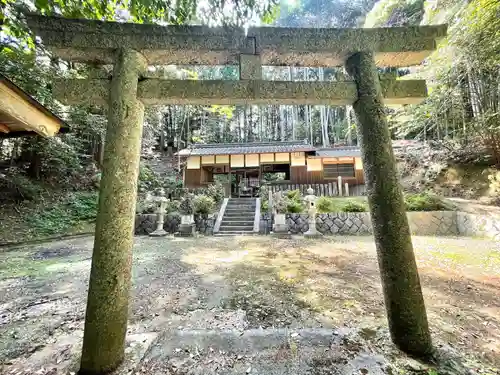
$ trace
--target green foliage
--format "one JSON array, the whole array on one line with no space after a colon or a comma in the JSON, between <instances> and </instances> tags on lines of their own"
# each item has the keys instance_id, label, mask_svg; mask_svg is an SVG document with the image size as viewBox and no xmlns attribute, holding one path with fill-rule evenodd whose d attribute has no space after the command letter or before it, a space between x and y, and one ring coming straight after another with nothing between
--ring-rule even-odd
<instances>
[{"instance_id":1,"label":"green foliage","mask_svg":"<svg viewBox=\"0 0 500 375\"><path fill-rule=\"evenodd\" d=\"M261 200L260 206L261 212L261 213L265 213L268 212L269 208L269 201L267 200Z\"/></svg>"},{"instance_id":2,"label":"green foliage","mask_svg":"<svg viewBox=\"0 0 500 375\"><path fill-rule=\"evenodd\" d=\"M166 212L169 213L179 212L181 202L177 200L173 200L169 201L166 207Z\"/></svg>"},{"instance_id":3,"label":"green foliage","mask_svg":"<svg viewBox=\"0 0 500 375\"><path fill-rule=\"evenodd\" d=\"M199 214L206 215L212 213L213 213L215 207L215 203L213 198L209 196L205 195L198 195L194 197L193 202L193 209L194 213Z\"/></svg>"},{"instance_id":4,"label":"green foliage","mask_svg":"<svg viewBox=\"0 0 500 375\"><path fill-rule=\"evenodd\" d=\"M366 205L355 201L350 201L343 205L342 208L342 212L363 212L367 211L367 209Z\"/></svg>"},{"instance_id":5,"label":"green foliage","mask_svg":"<svg viewBox=\"0 0 500 375\"><path fill-rule=\"evenodd\" d=\"M400 26L418 25L422 19L424 12L424 0L382 0L377 2L366 18L364 27Z\"/></svg>"},{"instance_id":6,"label":"green foliage","mask_svg":"<svg viewBox=\"0 0 500 375\"><path fill-rule=\"evenodd\" d=\"M42 194L43 190L41 186L31 179L26 176L19 168L9 168L5 174L0 173L0 188L3 193L3 199L6 200L9 198L17 201L20 200L33 200L38 198Z\"/></svg>"},{"instance_id":7,"label":"green foliage","mask_svg":"<svg viewBox=\"0 0 500 375\"><path fill-rule=\"evenodd\" d=\"M326 213L333 212L334 203L332 198L324 196L317 198L316 204L316 208L318 213Z\"/></svg>"},{"instance_id":8,"label":"green foliage","mask_svg":"<svg viewBox=\"0 0 500 375\"><path fill-rule=\"evenodd\" d=\"M458 28L454 40L459 47L465 50L470 54L469 58L473 61L483 66L496 67L500 64L500 57L498 51L500 51L500 2L496 0L473 0L469 2L464 14L457 26Z\"/></svg>"},{"instance_id":9,"label":"green foliage","mask_svg":"<svg viewBox=\"0 0 500 375\"><path fill-rule=\"evenodd\" d=\"M274 208L278 214L290 213L299 213L304 210L304 206L302 200L301 194L299 190L293 190L295 191L279 192L273 195L273 200Z\"/></svg>"},{"instance_id":10,"label":"green foliage","mask_svg":"<svg viewBox=\"0 0 500 375\"><path fill-rule=\"evenodd\" d=\"M287 205L289 200L280 192L278 192L273 195L273 209L279 214L283 214L287 213Z\"/></svg>"},{"instance_id":11,"label":"green foliage","mask_svg":"<svg viewBox=\"0 0 500 375\"><path fill-rule=\"evenodd\" d=\"M161 187L161 183L158 177L152 170L150 167L142 163L140 165L138 180L138 187L139 191L152 191Z\"/></svg>"},{"instance_id":12,"label":"green foliage","mask_svg":"<svg viewBox=\"0 0 500 375\"><path fill-rule=\"evenodd\" d=\"M319 213L346 212L366 212L368 209L367 204L365 200L360 200L352 198L332 197L319 197L316 203L316 207Z\"/></svg>"},{"instance_id":13,"label":"green foliage","mask_svg":"<svg viewBox=\"0 0 500 375\"><path fill-rule=\"evenodd\" d=\"M500 171L495 171L488 175L489 184L489 188L491 196L494 198L494 202L499 205L500 205Z\"/></svg>"},{"instance_id":14,"label":"green foliage","mask_svg":"<svg viewBox=\"0 0 500 375\"><path fill-rule=\"evenodd\" d=\"M287 191L286 196L289 199L293 201L301 201L302 199L302 195L300 191L301 190L289 190L291 191Z\"/></svg>"},{"instance_id":15,"label":"green foliage","mask_svg":"<svg viewBox=\"0 0 500 375\"><path fill-rule=\"evenodd\" d=\"M448 211L453 209L452 205L443 201L443 199L435 195L427 193L421 193L417 194L409 194L405 195L405 205L407 211Z\"/></svg>"},{"instance_id":16,"label":"green foliage","mask_svg":"<svg viewBox=\"0 0 500 375\"><path fill-rule=\"evenodd\" d=\"M277 15L274 9L277 2L273 0L265 0L256 2L255 0L235 0L227 2L221 2L217 0L210 0L203 2L196 0L185 0L181 1L167 0L138 0L124 1L88 0L79 1L73 0L31 0L26 3L4 0L1 7L1 30L8 39L10 43L20 47L34 48L34 43L22 19L22 12L35 9L38 13L46 15L58 15L69 18L79 18L103 20L127 20L138 23L150 23L159 22L177 25L186 24L196 19L200 20L205 23L231 25L245 25L263 16L268 23Z\"/></svg>"},{"instance_id":17,"label":"green foliage","mask_svg":"<svg viewBox=\"0 0 500 375\"><path fill-rule=\"evenodd\" d=\"M286 205L286 209L288 213L299 213L303 212L304 208L303 204L300 202L295 200L291 200L287 199Z\"/></svg>"},{"instance_id":18,"label":"green foliage","mask_svg":"<svg viewBox=\"0 0 500 375\"><path fill-rule=\"evenodd\" d=\"M265 185L262 185L259 190L259 194L261 207L261 212L268 212L269 208L269 186Z\"/></svg>"},{"instance_id":19,"label":"green foliage","mask_svg":"<svg viewBox=\"0 0 500 375\"><path fill-rule=\"evenodd\" d=\"M180 202L179 207L179 212L183 215L190 215L194 214L194 207L193 202L195 197L193 193L188 193L183 196Z\"/></svg>"},{"instance_id":20,"label":"green foliage","mask_svg":"<svg viewBox=\"0 0 500 375\"><path fill-rule=\"evenodd\" d=\"M35 232L45 235L59 234L63 233L72 227L82 222L94 221L97 215L98 199L97 193L91 193L79 192L70 194L61 201L51 206L46 208L37 215L33 215L27 218L30 225Z\"/></svg>"},{"instance_id":21,"label":"green foliage","mask_svg":"<svg viewBox=\"0 0 500 375\"><path fill-rule=\"evenodd\" d=\"M448 23L448 37L442 40L437 51L428 58L426 65L410 78L427 79L429 86L429 97L419 105L406 106L391 112L390 121L396 138L431 140L453 140L480 150L500 166L500 116L498 110L498 88L500 56L498 52L500 48L500 3L496 0L474 0L467 2L455 0L440 0L433 2L425 1L423 22L429 24ZM416 4L417 0L383 0L378 2L368 17L367 25L381 25L395 14L395 9L405 18L411 17L412 11L405 6L411 3Z\"/></svg>"},{"instance_id":22,"label":"green foliage","mask_svg":"<svg viewBox=\"0 0 500 375\"><path fill-rule=\"evenodd\" d=\"M222 184L218 183L216 183L209 185L206 192L207 196L209 196L215 203L217 205L221 204L225 197L225 188Z\"/></svg>"}]
</instances>

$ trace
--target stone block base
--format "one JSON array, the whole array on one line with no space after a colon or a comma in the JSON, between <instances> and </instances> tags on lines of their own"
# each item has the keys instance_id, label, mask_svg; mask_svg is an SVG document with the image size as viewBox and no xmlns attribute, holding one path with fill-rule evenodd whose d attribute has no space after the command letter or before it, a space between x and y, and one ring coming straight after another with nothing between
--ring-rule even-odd
<instances>
[{"instance_id":1,"label":"stone block base","mask_svg":"<svg viewBox=\"0 0 500 375\"><path fill-rule=\"evenodd\" d=\"M179 227L179 231L177 234L178 236L187 237L191 237L195 235L195 224L180 224Z\"/></svg>"},{"instance_id":2,"label":"stone block base","mask_svg":"<svg viewBox=\"0 0 500 375\"><path fill-rule=\"evenodd\" d=\"M156 230L150 233L149 236L154 237L163 237L167 235L169 233L162 229L158 230Z\"/></svg>"},{"instance_id":3,"label":"stone block base","mask_svg":"<svg viewBox=\"0 0 500 375\"><path fill-rule=\"evenodd\" d=\"M304 235L305 238L321 238L323 235L321 233L317 232L312 233L308 232L305 232Z\"/></svg>"}]
</instances>

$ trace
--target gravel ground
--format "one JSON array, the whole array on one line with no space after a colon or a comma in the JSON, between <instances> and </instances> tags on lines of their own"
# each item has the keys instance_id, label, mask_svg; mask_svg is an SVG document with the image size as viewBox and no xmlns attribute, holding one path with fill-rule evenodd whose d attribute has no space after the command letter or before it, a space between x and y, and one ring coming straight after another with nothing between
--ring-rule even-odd
<instances>
[{"instance_id":1,"label":"gravel ground","mask_svg":"<svg viewBox=\"0 0 500 375\"><path fill-rule=\"evenodd\" d=\"M127 356L147 362L130 368L137 373L146 373L158 359L158 345L170 336L165 332L203 332L207 331L246 332L315 329L345 329L359 341L363 342L364 352L383 352L392 360L404 358L390 347L373 240L367 237L339 237L313 240L260 237L176 239L137 237L135 247ZM66 374L76 370L83 332L83 321L93 239L89 237L5 250L0 255L0 371L9 374L39 373ZM413 237L432 332L436 345L459 353L467 367L478 373L495 373L500 362L500 246L494 241L466 238ZM365 349L379 345L364 342L374 337L384 344L376 350ZM153 371L149 373L177 373L170 367L162 372ZM385 364L382 373L390 373Z\"/></svg>"}]
</instances>

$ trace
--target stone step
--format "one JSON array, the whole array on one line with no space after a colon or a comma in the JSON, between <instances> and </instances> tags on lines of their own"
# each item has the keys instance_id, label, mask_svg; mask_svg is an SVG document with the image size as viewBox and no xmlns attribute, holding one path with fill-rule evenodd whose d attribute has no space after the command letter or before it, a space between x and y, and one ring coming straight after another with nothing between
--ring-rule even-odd
<instances>
[{"instance_id":1,"label":"stone step","mask_svg":"<svg viewBox=\"0 0 500 375\"><path fill-rule=\"evenodd\" d=\"M236 219L231 218L230 220L226 219L223 219L221 222L221 226L231 225L235 225L237 226L241 225L245 226L252 225L252 227L254 223L253 219L239 218L234 218Z\"/></svg>"},{"instance_id":2,"label":"stone step","mask_svg":"<svg viewBox=\"0 0 500 375\"><path fill-rule=\"evenodd\" d=\"M219 229L220 232L227 231L245 231L249 230L252 231L253 229L253 224L251 225L221 225Z\"/></svg>"},{"instance_id":3,"label":"stone step","mask_svg":"<svg viewBox=\"0 0 500 375\"><path fill-rule=\"evenodd\" d=\"M232 211L228 211L226 210L224 214L224 217L243 217L252 218L255 216L255 212L249 211L242 211L238 210Z\"/></svg>"},{"instance_id":4,"label":"stone step","mask_svg":"<svg viewBox=\"0 0 500 375\"><path fill-rule=\"evenodd\" d=\"M219 232L213 235L216 236L228 236L226 237L233 236L239 236L252 235L255 233L252 231L229 231L225 232Z\"/></svg>"},{"instance_id":5,"label":"stone step","mask_svg":"<svg viewBox=\"0 0 500 375\"><path fill-rule=\"evenodd\" d=\"M175 367L175 373L197 375L228 375L239 374L292 375L331 374L346 375L361 374L380 375L387 374L386 369L390 362L381 349L377 350L368 347L365 340L355 330L341 329L336 330L320 328L304 329L283 329L215 330L168 330L163 332L149 348L137 369L137 374L149 373L168 374L171 369Z\"/></svg>"}]
</instances>

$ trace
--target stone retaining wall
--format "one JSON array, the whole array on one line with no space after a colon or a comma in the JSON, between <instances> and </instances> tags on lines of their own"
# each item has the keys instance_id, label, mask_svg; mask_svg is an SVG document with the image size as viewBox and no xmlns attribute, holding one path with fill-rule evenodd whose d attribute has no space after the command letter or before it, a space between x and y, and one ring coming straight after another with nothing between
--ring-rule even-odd
<instances>
[{"instance_id":1,"label":"stone retaining wall","mask_svg":"<svg viewBox=\"0 0 500 375\"><path fill-rule=\"evenodd\" d=\"M466 236L474 236L492 238L500 241L500 217L462 212L457 212L457 224L458 232Z\"/></svg>"},{"instance_id":2,"label":"stone retaining wall","mask_svg":"<svg viewBox=\"0 0 500 375\"><path fill-rule=\"evenodd\" d=\"M452 211L433 211L429 212L408 212L407 214L411 231L413 235L459 235L484 237L500 239L500 218ZM356 235L367 235L372 233L372 226L370 214L367 212L355 213L350 213L339 212L339 213L317 214L316 222L318 231L325 235L343 234ZM286 216L289 232L293 234L298 234L306 232L309 228L307 214L287 214Z\"/></svg>"},{"instance_id":3,"label":"stone retaining wall","mask_svg":"<svg viewBox=\"0 0 500 375\"><path fill-rule=\"evenodd\" d=\"M458 235L484 237L500 240L500 217L491 216L451 211L433 211L429 212L407 212L411 231L413 235ZM318 214L316 220L318 231L325 235L367 235L372 233L372 226L369 212L353 213L338 212L340 213ZM147 235L156 229L157 214L137 214L135 222L135 235ZM308 230L308 214L287 214L286 218L290 234L301 234ZM196 231L206 235L212 235L216 218L215 214L212 218L205 218L195 216ZM180 216L176 214L169 214L165 217L164 230L170 233L178 232L180 221ZM261 219L260 234L270 234L272 221L267 213L263 213Z\"/></svg>"},{"instance_id":4,"label":"stone retaining wall","mask_svg":"<svg viewBox=\"0 0 500 375\"><path fill-rule=\"evenodd\" d=\"M135 235L147 235L156 229L157 215L155 214L137 214L135 221ZM194 220L195 218L196 231L206 235L212 235L216 216L205 218L195 214ZM181 219L179 215L174 213L165 215L165 220L163 228L169 233L174 233L178 232Z\"/></svg>"}]
</instances>

